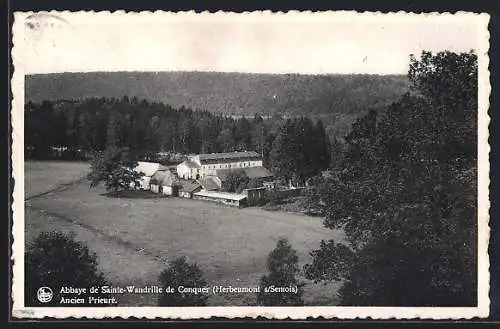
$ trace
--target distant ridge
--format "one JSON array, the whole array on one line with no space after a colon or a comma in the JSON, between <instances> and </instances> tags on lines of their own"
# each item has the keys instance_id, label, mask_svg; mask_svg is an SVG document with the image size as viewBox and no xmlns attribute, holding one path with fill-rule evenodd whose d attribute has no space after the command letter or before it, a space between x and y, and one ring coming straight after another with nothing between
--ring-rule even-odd
<instances>
[{"instance_id":1,"label":"distant ridge","mask_svg":"<svg viewBox=\"0 0 500 329\"><path fill-rule=\"evenodd\" d=\"M258 112L264 115L280 114L289 115L311 114L318 115L336 114L355 115L369 108L387 105L396 100L408 90L408 79L402 75L312 75L290 74L260 74L238 73L198 72L94 72L90 73L63 73L26 75L25 88L26 101L40 102L44 100L76 100L95 97L120 98L125 96L165 103L177 108L182 106L194 109L239 116L251 116Z\"/></svg>"}]
</instances>

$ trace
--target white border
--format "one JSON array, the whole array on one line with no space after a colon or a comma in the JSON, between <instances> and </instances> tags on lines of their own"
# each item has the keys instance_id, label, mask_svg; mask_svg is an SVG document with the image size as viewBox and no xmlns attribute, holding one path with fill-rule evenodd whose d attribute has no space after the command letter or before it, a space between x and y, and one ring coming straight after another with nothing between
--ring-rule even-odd
<instances>
[{"instance_id":1,"label":"white border","mask_svg":"<svg viewBox=\"0 0 500 329\"><path fill-rule=\"evenodd\" d=\"M13 318L41 318L46 317L63 318L72 317L79 318L84 317L96 319L117 318L207 319L211 317L240 318L246 317L255 318L259 316L271 319L305 319L309 317L348 319L360 318L385 319L395 318L400 319L470 319L474 317L487 317L489 313L489 259L488 255L489 229L489 160L488 127L490 119L488 115L490 87L488 66L489 34L487 28L490 15L459 12L455 15L474 16L478 23L478 34L482 41L478 56L479 73L478 124L478 306L464 308L450 307L305 307L136 307L76 308L34 308L24 307L24 147L24 78L25 74L23 62L24 32L24 19L33 12L14 12L12 61L14 68L12 83L13 100L12 105L12 169L15 182L13 193L13 234L12 257L14 261L12 291L13 305L12 314ZM267 15L274 20L286 20L290 18L307 20L336 19L348 19L354 15L369 18L379 14L390 19L411 19L419 15L439 15L444 21L454 15L448 13L417 14L401 12L384 14L378 13L358 13L353 11L327 12L291 12L285 13L257 12L237 14L233 13L206 13L183 12L179 13L155 12L126 13L122 11L116 12L84 12L70 13L66 11L58 13L70 14L83 18L89 15L121 15L124 20L147 21L166 18L186 20L202 15L223 15L229 19L240 20L251 20L262 15Z\"/></svg>"}]
</instances>

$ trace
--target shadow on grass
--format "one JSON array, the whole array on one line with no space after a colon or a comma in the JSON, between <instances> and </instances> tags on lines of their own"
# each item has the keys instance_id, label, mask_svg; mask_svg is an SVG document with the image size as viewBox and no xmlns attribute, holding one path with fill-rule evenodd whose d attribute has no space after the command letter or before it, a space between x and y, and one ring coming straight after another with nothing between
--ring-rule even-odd
<instances>
[{"instance_id":1,"label":"shadow on grass","mask_svg":"<svg viewBox=\"0 0 500 329\"><path fill-rule=\"evenodd\" d=\"M168 196L162 194L158 194L151 191L145 190L124 190L120 191L114 191L110 192L102 193L99 195L114 198L118 198L139 199L153 199L168 198Z\"/></svg>"}]
</instances>

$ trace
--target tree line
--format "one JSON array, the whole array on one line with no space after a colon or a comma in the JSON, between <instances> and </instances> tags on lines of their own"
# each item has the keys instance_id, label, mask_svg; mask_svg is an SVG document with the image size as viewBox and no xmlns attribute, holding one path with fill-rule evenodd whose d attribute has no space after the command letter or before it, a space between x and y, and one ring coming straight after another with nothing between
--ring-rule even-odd
<instances>
[{"instance_id":1,"label":"tree line","mask_svg":"<svg viewBox=\"0 0 500 329\"><path fill-rule=\"evenodd\" d=\"M135 98L124 97L120 99L95 98L78 101L45 101L39 104L30 102L26 104L25 125L26 157L31 158L50 158L56 152L62 153L69 159L80 159L93 156L97 153L103 154L109 148L126 149L131 161L142 160L150 160L159 161L161 152L176 154L211 153L253 150L262 154L266 165L281 176L301 182L328 167L330 156L329 142L321 119L315 122L307 117L300 117L284 119L278 116L265 120L258 113L253 119L243 118L238 119L204 111L196 111L185 108L175 109L167 104L153 103Z\"/></svg>"}]
</instances>

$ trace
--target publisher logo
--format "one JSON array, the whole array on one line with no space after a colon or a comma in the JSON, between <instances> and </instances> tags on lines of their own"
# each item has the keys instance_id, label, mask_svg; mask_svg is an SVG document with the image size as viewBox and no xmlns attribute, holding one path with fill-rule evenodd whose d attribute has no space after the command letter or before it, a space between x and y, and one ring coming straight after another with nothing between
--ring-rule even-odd
<instances>
[{"instance_id":1,"label":"publisher logo","mask_svg":"<svg viewBox=\"0 0 500 329\"><path fill-rule=\"evenodd\" d=\"M38 300L42 303L47 303L51 301L53 297L53 293L50 287L40 287L37 292L37 296Z\"/></svg>"}]
</instances>

